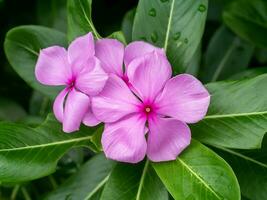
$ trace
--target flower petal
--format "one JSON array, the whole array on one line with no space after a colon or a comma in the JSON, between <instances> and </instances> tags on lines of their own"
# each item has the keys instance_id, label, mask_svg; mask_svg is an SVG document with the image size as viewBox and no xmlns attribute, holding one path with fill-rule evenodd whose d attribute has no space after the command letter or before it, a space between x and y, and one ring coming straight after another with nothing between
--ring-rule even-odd
<instances>
[{"instance_id":1,"label":"flower petal","mask_svg":"<svg viewBox=\"0 0 267 200\"><path fill-rule=\"evenodd\" d=\"M94 97L92 97L92 108L94 115L95 113L96 118L104 122L114 122L127 115L138 111L138 106L136 106L140 104L140 101L135 97L126 84L122 79L115 75L110 75L103 90L102 91L98 96Z\"/></svg>"},{"instance_id":2,"label":"flower petal","mask_svg":"<svg viewBox=\"0 0 267 200\"><path fill-rule=\"evenodd\" d=\"M75 85L79 90L91 96L94 96L101 92L108 78L108 76L101 67L100 62L97 58L91 58L83 65L85 65L81 70L79 74L77 75Z\"/></svg>"},{"instance_id":3,"label":"flower petal","mask_svg":"<svg viewBox=\"0 0 267 200\"><path fill-rule=\"evenodd\" d=\"M101 39L96 42L96 57L100 59L103 69L108 73L113 73L121 77L123 76L123 63L124 49L124 45L120 42L118 40L112 39Z\"/></svg>"},{"instance_id":4,"label":"flower petal","mask_svg":"<svg viewBox=\"0 0 267 200\"><path fill-rule=\"evenodd\" d=\"M53 46L41 50L36 64L35 71L35 75L37 80L41 83L47 85L65 85L71 76L71 70L67 57L67 53L65 49L61 47L57 46Z\"/></svg>"},{"instance_id":5,"label":"flower petal","mask_svg":"<svg viewBox=\"0 0 267 200\"><path fill-rule=\"evenodd\" d=\"M169 118L164 118L156 117L149 120L149 127L147 153L148 158L153 161L156 162L175 160L178 155L190 144L191 138L191 133L189 127L184 123L175 119Z\"/></svg>"},{"instance_id":6,"label":"flower petal","mask_svg":"<svg viewBox=\"0 0 267 200\"><path fill-rule=\"evenodd\" d=\"M107 158L109 158L118 161L132 163L136 163L144 159L146 152L147 146L145 136L145 125L146 119L142 118L138 115L133 115L127 117L122 120L118 121L119 122L105 124L105 128L102 136L102 140L101 140L104 152Z\"/></svg>"},{"instance_id":7,"label":"flower petal","mask_svg":"<svg viewBox=\"0 0 267 200\"><path fill-rule=\"evenodd\" d=\"M83 119L83 124L85 124L87 126L92 127L98 125L100 122L101 124L101 121L97 119L93 113L92 114L91 106L86 113Z\"/></svg>"},{"instance_id":8,"label":"flower petal","mask_svg":"<svg viewBox=\"0 0 267 200\"><path fill-rule=\"evenodd\" d=\"M68 48L68 58L70 63L72 64L77 62L78 59L81 63L88 61L87 60L95 55L95 51L94 40L92 33L91 32L87 34L79 37L72 41ZM79 69L74 69L78 66L73 65L75 66L72 65L73 68L73 72L76 73L76 70L79 71Z\"/></svg>"},{"instance_id":9,"label":"flower petal","mask_svg":"<svg viewBox=\"0 0 267 200\"><path fill-rule=\"evenodd\" d=\"M65 98L69 90L70 89L66 88L60 92L56 98L54 102L53 107L54 114L58 121L62 122L63 121L64 113L64 104Z\"/></svg>"},{"instance_id":10,"label":"flower petal","mask_svg":"<svg viewBox=\"0 0 267 200\"><path fill-rule=\"evenodd\" d=\"M135 41L126 46L124 56L124 62L126 67L129 65L132 60L141 56L143 56L148 53L150 53L154 51L158 52L160 54L165 55L165 54L164 50L154 46L148 43L141 41Z\"/></svg>"},{"instance_id":11,"label":"flower petal","mask_svg":"<svg viewBox=\"0 0 267 200\"><path fill-rule=\"evenodd\" d=\"M90 100L88 96L82 93L77 91L74 89L72 89L67 97L64 111L63 126L63 131L68 133L71 132L79 130L80 125L85 115L89 108L90 104Z\"/></svg>"},{"instance_id":12,"label":"flower petal","mask_svg":"<svg viewBox=\"0 0 267 200\"><path fill-rule=\"evenodd\" d=\"M132 61L128 67L127 73L128 75L129 81L134 89L133 91L136 91L138 96L145 102L153 102L158 93L160 92L167 80L171 77L171 73L172 73L170 64L165 56L154 51L154 52L147 54L144 56L137 58Z\"/></svg>"},{"instance_id":13,"label":"flower petal","mask_svg":"<svg viewBox=\"0 0 267 200\"><path fill-rule=\"evenodd\" d=\"M191 75L187 74L182 74L174 77L167 82L161 94L156 98L155 104L160 108L156 111L159 113L166 116L166 115L188 123L194 123L200 120L206 115L208 108L210 100L210 96L208 92L201 82Z\"/></svg>"}]
</instances>

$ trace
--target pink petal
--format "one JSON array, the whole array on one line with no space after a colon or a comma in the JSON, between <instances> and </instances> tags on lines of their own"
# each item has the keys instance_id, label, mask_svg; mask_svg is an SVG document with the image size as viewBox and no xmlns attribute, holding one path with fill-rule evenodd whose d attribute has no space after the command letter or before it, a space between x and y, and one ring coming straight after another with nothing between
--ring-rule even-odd
<instances>
[{"instance_id":1,"label":"pink petal","mask_svg":"<svg viewBox=\"0 0 267 200\"><path fill-rule=\"evenodd\" d=\"M129 65L132 60L141 56L144 56L145 54L150 53L154 51L159 52L157 53L165 55L164 50L154 46L148 43L140 41L136 41L131 43L125 48L124 59L124 60L126 67Z\"/></svg>"},{"instance_id":2,"label":"pink petal","mask_svg":"<svg viewBox=\"0 0 267 200\"><path fill-rule=\"evenodd\" d=\"M148 138L147 151L147 155L149 159L155 162L175 160L178 155L190 144L191 138L191 133L189 127L184 123L175 119L155 117L155 118L149 120L149 129Z\"/></svg>"},{"instance_id":3,"label":"pink petal","mask_svg":"<svg viewBox=\"0 0 267 200\"><path fill-rule=\"evenodd\" d=\"M166 82L171 76L172 70L171 72L171 67L166 57L165 56L154 51L154 52L145 55L145 56L137 58L132 61L128 67L127 75L128 74L129 81L134 89L134 91L137 91L137 95L145 102L153 102L154 99L161 90Z\"/></svg>"},{"instance_id":4,"label":"pink petal","mask_svg":"<svg viewBox=\"0 0 267 200\"><path fill-rule=\"evenodd\" d=\"M94 40L92 33L91 32L83 36L77 38L73 41L71 43L68 48L68 58L70 63L72 64L78 62L76 61L80 61L82 63L86 62L87 60L95 55L95 51ZM76 73L76 71L79 71L79 67L78 69L74 69L78 66L72 65L73 69L73 72Z\"/></svg>"},{"instance_id":5,"label":"pink petal","mask_svg":"<svg viewBox=\"0 0 267 200\"><path fill-rule=\"evenodd\" d=\"M77 76L75 84L76 88L77 88L84 93L85 93L91 96L94 96L101 92L108 78L108 76L103 70L101 67L100 62L97 58L90 58L92 59L88 59L86 63L84 63L84 67L81 70Z\"/></svg>"},{"instance_id":6,"label":"pink petal","mask_svg":"<svg viewBox=\"0 0 267 200\"><path fill-rule=\"evenodd\" d=\"M65 106L63 122L63 131L68 133L71 132L79 130L80 125L85 115L89 108L90 104L90 100L88 96L82 93L77 91L74 89L72 89L67 98Z\"/></svg>"},{"instance_id":7,"label":"pink petal","mask_svg":"<svg viewBox=\"0 0 267 200\"><path fill-rule=\"evenodd\" d=\"M90 107L86 113L83 119L83 123L87 126L92 127L97 125L102 122L98 120L92 112L91 107Z\"/></svg>"},{"instance_id":8,"label":"pink petal","mask_svg":"<svg viewBox=\"0 0 267 200\"><path fill-rule=\"evenodd\" d=\"M105 124L105 128L102 137L102 144L104 152L107 158L109 158L118 161L132 163L136 163L144 159L146 152L147 146L145 136L145 125L146 119L142 118L138 115L134 115L126 117L122 120L118 121L119 122Z\"/></svg>"},{"instance_id":9,"label":"pink petal","mask_svg":"<svg viewBox=\"0 0 267 200\"><path fill-rule=\"evenodd\" d=\"M172 117L187 123L194 123L200 120L206 115L208 108L210 100L210 96L208 92L202 84L201 82L191 75L186 74L182 74L174 77L167 82L162 92L158 97L155 102L155 103L159 108L157 112L163 115Z\"/></svg>"},{"instance_id":10,"label":"pink petal","mask_svg":"<svg viewBox=\"0 0 267 200\"><path fill-rule=\"evenodd\" d=\"M92 98L92 108L94 115L95 113L96 118L104 122L114 122L127 115L138 111L138 106L140 102L132 93L126 84L122 79L115 75L111 74L104 88L101 93L97 96Z\"/></svg>"},{"instance_id":11,"label":"pink petal","mask_svg":"<svg viewBox=\"0 0 267 200\"><path fill-rule=\"evenodd\" d=\"M122 43L117 40L113 39L101 39L96 42L96 57L98 57L101 61L102 66L104 70L108 73L113 73L121 77L123 76L123 62L124 50L124 46Z\"/></svg>"},{"instance_id":12,"label":"pink petal","mask_svg":"<svg viewBox=\"0 0 267 200\"><path fill-rule=\"evenodd\" d=\"M70 89L66 88L60 92L56 98L54 102L53 107L54 114L58 121L62 122L63 121L64 113L64 104L65 98L69 90Z\"/></svg>"},{"instance_id":13,"label":"pink petal","mask_svg":"<svg viewBox=\"0 0 267 200\"><path fill-rule=\"evenodd\" d=\"M37 80L41 83L47 85L65 85L67 82L70 77L71 79L71 70L68 61L67 57L67 53L65 49L61 47L57 46L53 46L41 50L36 64L35 71L35 75Z\"/></svg>"}]
</instances>

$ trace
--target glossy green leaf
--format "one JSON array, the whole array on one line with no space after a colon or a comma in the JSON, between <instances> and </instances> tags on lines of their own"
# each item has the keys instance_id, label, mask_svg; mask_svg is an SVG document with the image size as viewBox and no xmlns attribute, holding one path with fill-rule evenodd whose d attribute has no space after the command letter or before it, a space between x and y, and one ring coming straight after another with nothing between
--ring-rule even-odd
<instances>
[{"instance_id":1,"label":"glossy green leaf","mask_svg":"<svg viewBox=\"0 0 267 200\"><path fill-rule=\"evenodd\" d=\"M39 178L45 176L54 172L58 161L64 154L65 152L74 147L83 146L90 147L94 150L96 148L91 141L92 135L96 129L85 127L81 127L80 131L72 134L63 133L61 124L51 115L49 115L46 121L40 126L36 128L32 128L25 125L12 123L2 122L0 124L0 178L1 182L20 182Z\"/></svg>"},{"instance_id":2,"label":"glossy green leaf","mask_svg":"<svg viewBox=\"0 0 267 200\"><path fill-rule=\"evenodd\" d=\"M192 140L191 145L180 155L179 155L175 161L164 162L160 163L153 163L153 166L156 172L172 196L177 200L185 199L204 200L221 200L225 199L230 200L240 200L240 192L237 180L230 166L221 158L212 151L197 141Z\"/></svg>"},{"instance_id":3,"label":"glossy green leaf","mask_svg":"<svg viewBox=\"0 0 267 200\"><path fill-rule=\"evenodd\" d=\"M67 43L65 35L62 33L52 29L40 26L21 26L12 29L8 32L5 39L4 46L5 52L9 62L13 68L30 86L53 99L57 95L60 88L56 87L51 87L42 85L36 80L34 72L35 66L38 56L40 49L42 49L54 45L66 46Z\"/></svg>"},{"instance_id":4,"label":"glossy green leaf","mask_svg":"<svg viewBox=\"0 0 267 200\"><path fill-rule=\"evenodd\" d=\"M259 67L257 68L249 69L241 72L230 77L229 80L238 80L248 78L253 78L260 75L265 74L267 74L267 67Z\"/></svg>"},{"instance_id":5,"label":"glossy green leaf","mask_svg":"<svg viewBox=\"0 0 267 200\"><path fill-rule=\"evenodd\" d=\"M126 13L123 19L121 28L123 33L124 33L127 43L130 43L132 40L132 35L133 23L136 10L136 8L135 8L131 10Z\"/></svg>"},{"instance_id":6,"label":"glossy green leaf","mask_svg":"<svg viewBox=\"0 0 267 200\"><path fill-rule=\"evenodd\" d=\"M206 85L211 95L211 102L207 116L200 122L191 126L194 137L203 142L212 145L216 145L233 148L247 149L260 148L263 137L267 130L267 94L266 90L267 86L267 74L250 79L247 79L239 81L230 81L213 83Z\"/></svg>"},{"instance_id":7,"label":"glossy green leaf","mask_svg":"<svg viewBox=\"0 0 267 200\"><path fill-rule=\"evenodd\" d=\"M103 154L98 154L100 155L95 156L83 165L77 173L72 176L58 188L45 197L44 199L49 200L69 199L76 200L86 199L87 200L100 199L94 197L100 196L103 188L109 177L112 168L114 164L114 162L107 160Z\"/></svg>"},{"instance_id":8,"label":"glossy green leaf","mask_svg":"<svg viewBox=\"0 0 267 200\"><path fill-rule=\"evenodd\" d=\"M267 2L264 0L237 0L228 5L223 13L223 18L226 25L236 33L236 34L259 47L267 48L267 42L266 38L267 32Z\"/></svg>"},{"instance_id":9,"label":"glossy green leaf","mask_svg":"<svg viewBox=\"0 0 267 200\"><path fill-rule=\"evenodd\" d=\"M101 38L94 26L92 21L91 14L92 10L91 9L92 4L92 0L67 0L67 8L68 28L68 38L69 42L79 36L84 35L89 32L92 32L97 39Z\"/></svg>"},{"instance_id":10,"label":"glossy green leaf","mask_svg":"<svg viewBox=\"0 0 267 200\"><path fill-rule=\"evenodd\" d=\"M140 0L136 12L133 29L133 40L145 40L159 47L164 48L171 63L175 73L185 72L187 67L191 60L201 40L206 19L208 3L208 0L186 0L188 1L180 0Z\"/></svg>"},{"instance_id":11,"label":"glossy green leaf","mask_svg":"<svg viewBox=\"0 0 267 200\"><path fill-rule=\"evenodd\" d=\"M217 146L216 152L220 154L232 167L238 179L240 186L242 194L246 197L252 200L260 200L267 199L267 144L267 140L265 140L265 146L260 150L251 152L249 151L243 151L218 147Z\"/></svg>"},{"instance_id":12,"label":"glossy green leaf","mask_svg":"<svg viewBox=\"0 0 267 200\"><path fill-rule=\"evenodd\" d=\"M203 74L203 82L212 82L225 79L234 74L243 70L248 67L249 62L251 59L253 52L253 46L242 40L235 35L228 29L224 26L221 26L215 33L211 39L205 57L204 67Z\"/></svg>"},{"instance_id":13,"label":"glossy green leaf","mask_svg":"<svg viewBox=\"0 0 267 200\"><path fill-rule=\"evenodd\" d=\"M145 164L144 162L134 165L130 164L118 164L111 173L110 177L105 186L102 195L100 199L103 200L128 200L132 199L137 200L168 200L168 195L167 191L156 174L150 163L147 160Z\"/></svg>"}]
</instances>

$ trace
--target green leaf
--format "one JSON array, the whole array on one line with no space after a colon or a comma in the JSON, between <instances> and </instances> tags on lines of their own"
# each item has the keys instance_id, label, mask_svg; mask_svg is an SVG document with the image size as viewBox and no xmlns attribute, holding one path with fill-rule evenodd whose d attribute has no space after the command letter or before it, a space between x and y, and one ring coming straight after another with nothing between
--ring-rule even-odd
<instances>
[{"instance_id":1,"label":"green leaf","mask_svg":"<svg viewBox=\"0 0 267 200\"><path fill-rule=\"evenodd\" d=\"M57 95L60 88L56 87L52 87L41 85L35 78L34 70L40 49L42 49L54 45L66 46L67 43L65 35L62 33L52 29L40 26L21 26L12 29L8 32L5 39L4 46L5 52L9 62L13 68L30 86L53 99Z\"/></svg>"},{"instance_id":2,"label":"green leaf","mask_svg":"<svg viewBox=\"0 0 267 200\"><path fill-rule=\"evenodd\" d=\"M251 42L259 47L267 48L267 42L266 38L267 32L267 2L264 0L236 0L229 4L226 8L223 13L223 19L226 25L231 29L238 35L244 39Z\"/></svg>"},{"instance_id":3,"label":"green leaf","mask_svg":"<svg viewBox=\"0 0 267 200\"><path fill-rule=\"evenodd\" d=\"M204 64L205 68L203 71L203 82L213 82L217 80L223 80L234 74L243 70L248 67L249 62L251 59L253 52L253 46L247 43L236 36L224 26L221 26L215 33L212 38L209 44L205 57L205 62Z\"/></svg>"},{"instance_id":4,"label":"green leaf","mask_svg":"<svg viewBox=\"0 0 267 200\"><path fill-rule=\"evenodd\" d=\"M232 167L238 179L240 186L242 194L246 197L253 200L260 200L267 199L267 180L266 182L267 176L267 140L265 140L265 145L263 149L256 152L243 151L225 148L216 146L216 152L220 154Z\"/></svg>"},{"instance_id":5,"label":"green leaf","mask_svg":"<svg viewBox=\"0 0 267 200\"><path fill-rule=\"evenodd\" d=\"M94 26L92 20L91 15L92 9L91 11L92 4L92 0L68 0L67 3L67 9L68 15L67 13L68 23L68 38L69 42L79 36L84 35L89 32L92 32L97 39L100 39L101 37L96 30Z\"/></svg>"},{"instance_id":6,"label":"green leaf","mask_svg":"<svg viewBox=\"0 0 267 200\"><path fill-rule=\"evenodd\" d=\"M249 69L241 72L230 77L229 80L238 80L248 78L253 78L260 75L265 74L267 74L267 67L259 67L257 68Z\"/></svg>"},{"instance_id":7,"label":"green leaf","mask_svg":"<svg viewBox=\"0 0 267 200\"><path fill-rule=\"evenodd\" d=\"M238 183L234 173L228 164L221 158L208 148L204 146L200 143L192 139L191 145L174 161L165 162L152 164L156 172L172 196L177 200L183 199L206 200L221 200L225 199L230 200L240 200L240 192Z\"/></svg>"},{"instance_id":8,"label":"green leaf","mask_svg":"<svg viewBox=\"0 0 267 200\"><path fill-rule=\"evenodd\" d=\"M123 33L124 33L127 43L130 43L132 40L132 35L133 23L136 10L136 8L133 9L127 12L123 18L122 24L121 28Z\"/></svg>"},{"instance_id":9,"label":"green leaf","mask_svg":"<svg viewBox=\"0 0 267 200\"><path fill-rule=\"evenodd\" d=\"M111 173L110 177L102 193L101 200L115 200L113 199L120 200L132 199L139 200L168 200L168 194L164 186L158 177L148 161L144 162L135 165L129 164L119 164L115 167Z\"/></svg>"},{"instance_id":10,"label":"green leaf","mask_svg":"<svg viewBox=\"0 0 267 200\"><path fill-rule=\"evenodd\" d=\"M230 81L213 83L206 85L211 95L211 102L207 116L200 122L191 126L193 134L193 137L203 142L211 145L215 145L232 148L247 149L260 148L263 137L267 130L267 95L266 91L267 85L267 74L255 78L238 81Z\"/></svg>"},{"instance_id":11,"label":"green leaf","mask_svg":"<svg viewBox=\"0 0 267 200\"><path fill-rule=\"evenodd\" d=\"M107 160L103 154L100 154L95 156L83 165L77 173L72 176L58 188L45 197L44 199L49 200L70 199L74 199L81 200L79 199L93 200L96 196L101 194L103 188L109 177L112 168L114 164L114 162Z\"/></svg>"},{"instance_id":12,"label":"green leaf","mask_svg":"<svg viewBox=\"0 0 267 200\"><path fill-rule=\"evenodd\" d=\"M19 105L15 102L9 99L4 98L0 98L0 120L13 121L17 121L23 118L27 115L26 111Z\"/></svg>"},{"instance_id":13,"label":"green leaf","mask_svg":"<svg viewBox=\"0 0 267 200\"><path fill-rule=\"evenodd\" d=\"M62 131L62 127L51 114L49 115L46 121L40 126L36 128L32 128L25 125L12 123L0 122L0 178L1 182L19 182L36 179L45 176L54 172L58 161L68 150L74 147L83 146L89 147L94 149L96 148L91 142L92 135L96 129L90 129L85 127L81 127L80 131L71 134L67 134Z\"/></svg>"},{"instance_id":14,"label":"green leaf","mask_svg":"<svg viewBox=\"0 0 267 200\"><path fill-rule=\"evenodd\" d=\"M50 0L42 1L44 0L38 0L37 3L37 19L39 23L39 24L53 28L54 28L63 32L66 32L67 28L67 15L66 8L67 0L56 0L58 1Z\"/></svg>"},{"instance_id":15,"label":"green leaf","mask_svg":"<svg viewBox=\"0 0 267 200\"><path fill-rule=\"evenodd\" d=\"M116 39L120 41L121 42L126 45L127 43L123 32L121 31L115 31L117 32L113 32L110 36L109 34L108 38Z\"/></svg>"},{"instance_id":16,"label":"green leaf","mask_svg":"<svg viewBox=\"0 0 267 200\"><path fill-rule=\"evenodd\" d=\"M158 1L152 0L140 0L136 12L133 29L133 40L146 40L156 46L164 48L174 70L174 73L180 73L185 71L198 47L202 37L207 14L208 0L162 0Z\"/></svg>"}]
</instances>

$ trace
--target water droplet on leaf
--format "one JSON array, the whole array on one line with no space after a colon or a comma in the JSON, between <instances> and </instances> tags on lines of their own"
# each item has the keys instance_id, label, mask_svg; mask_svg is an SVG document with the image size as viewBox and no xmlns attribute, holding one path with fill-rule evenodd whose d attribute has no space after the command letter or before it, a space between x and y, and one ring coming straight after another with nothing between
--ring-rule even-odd
<instances>
[{"instance_id":1,"label":"water droplet on leaf","mask_svg":"<svg viewBox=\"0 0 267 200\"><path fill-rule=\"evenodd\" d=\"M153 17L157 16L156 15L156 11L155 8L151 8L149 11L149 15Z\"/></svg>"},{"instance_id":2,"label":"water droplet on leaf","mask_svg":"<svg viewBox=\"0 0 267 200\"><path fill-rule=\"evenodd\" d=\"M207 11L206 10L206 6L204 4L200 4L198 8L198 11L203 12Z\"/></svg>"},{"instance_id":3,"label":"water droplet on leaf","mask_svg":"<svg viewBox=\"0 0 267 200\"><path fill-rule=\"evenodd\" d=\"M174 34L173 38L175 41L179 39L181 35L181 32L178 32Z\"/></svg>"},{"instance_id":4,"label":"water droplet on leaf","mask_svg":"<svg viewBox=\"0 0 267 200\"><path fill-rule=\"evenodd\" d=\"M151 35L151 41L154 43L156 43L158 39L158 34L155 32L154 31Z\"/></svg>"}]
</instances>

